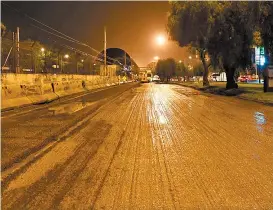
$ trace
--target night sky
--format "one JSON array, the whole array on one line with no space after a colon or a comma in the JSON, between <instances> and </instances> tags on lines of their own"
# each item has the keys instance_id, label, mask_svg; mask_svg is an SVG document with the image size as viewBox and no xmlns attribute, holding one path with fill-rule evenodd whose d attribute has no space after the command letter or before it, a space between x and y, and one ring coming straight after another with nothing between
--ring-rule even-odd
<instances>
[{"instance_id":1,"label":"night sky","mask_svg":"<svg viewBox=\"0 0 273 210\"><path fill-rule=\"evenodd\" d=\"M176 43L169 41L163 46L156 45L155 38L159 33L167 36L165 28L167 21L167 13L169 9L169 2L107 2L103 1L97 2L92 1L88 2L5 2L5 3L54 28L80 41L87 43L94 48L100 51L103 50L103 27L107 26L107 48L112 47L117 47L126 50L135 60L139 66L145 66L151 61L155 55L161 58L173 57L176 59L183 59L185 55L185 49L180 48ZM9 8L1 4L1 20L10 31L15 31L16 25L20 27L21 36L29 37L33 39L39 39L45 42L49 37L56 38L30 25L32 21Z\"/></svg>"}]
</instances>

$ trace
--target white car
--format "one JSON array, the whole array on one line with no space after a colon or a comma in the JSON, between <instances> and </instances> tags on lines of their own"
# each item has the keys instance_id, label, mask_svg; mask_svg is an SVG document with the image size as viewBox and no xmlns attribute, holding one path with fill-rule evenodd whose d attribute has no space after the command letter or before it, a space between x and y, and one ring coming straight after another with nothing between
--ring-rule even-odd
<instances>
[{"instance_id":1,"label":"white car","mask_svg":"<svg viewBox=\"0 0 273 210\"><path fill-rule=\"evenodd\" d=\"M158 75L155 75L152 80L152 81L156 82L160 82L160 79Z\"/></svg>"}]
</instances>

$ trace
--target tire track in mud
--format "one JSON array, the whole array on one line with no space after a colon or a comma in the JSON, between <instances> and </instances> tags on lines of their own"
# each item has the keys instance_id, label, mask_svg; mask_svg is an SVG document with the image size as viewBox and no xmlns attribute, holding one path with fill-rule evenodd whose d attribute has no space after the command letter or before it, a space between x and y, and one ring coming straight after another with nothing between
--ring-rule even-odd
<instances>
[{"instance_id":1,"label":"tire track in mud","mask_svg":"<svg viewBox=\"0 0 273 210\"><path fill-rule=\"evenodd\" d=\"M91 179L88 184L82 183L83 177L79 178L77 187L71 191L70 195L67 195L65 199L67 201L62 202L62 206L68 205L68 209L71 205L70 199L72 199L76 206L87 206L83 208L87 208L90 209L90 206L93 206L96 200L100 193L101 188L103 185L105 180L108 175L109 169L109 163L112 164L113 159L123 143L123 142L118 140L118 141L113 143L113 148L107 153L107 159L99 165L96 161L90 160L89 164L86 168L85 172L91 174L86 177ZM122 139L124 135L124 131L120 129L120 132L115 132L110 138L108 135L107 139L104 139L104 148L105 146L105 142L110 140L113 141L113 137L116 139ZM109 121L114 118L117 113L114 113L100 118L105 118ZM92 172L88 172L92 167L96 167L96 171ZM79 196L76 194L82 194L81 190L86 192L83 195ZM82 204L81 200L85 198L86 199ZM99 151L100 157L102 152L103 151ZM112 153L114 155L108 155ZM86 187L90 186L91 188ZM106 114L108 113L104 113L104 115ZM87 197L85 197L88 196L88 200Z\"/></svg>"},{"instance_id":2,"label":"tire track in mud","mask_svg":"<svg viewBox=\"0 0 273 210\"><path fill-rule=\"evenodd\" d=\"M94 141L93 143L98 144L97 146L93 144L89 145L89 150L85 152L86 159L82 155L82 149L86 149L86 146L91 142L87 139L79 145L73 156L70 157L65 163L58 167L51 170L47 175L48 176L43 178L33 185L27 190L29 193L25 192L17 193L17 201L21 201L23 205L28 204L33 201L33 197L39 195L42 197L44 196L39 194L41 193L34 190L37 188L44 188L50 190L54 189L54 185L58 185L59 180L52 182L54 179L54 177L60 177L63 170L64 176L66 171L67 171L67 167L72 164L72 171L74 170L76 174L75 176L67 177L71 180L66 180L63 184L64 186L63 191L61 196L59 192L56 192L60 195L55 197L54 203L52 207L59 203L61 199L66 193L69 189L65 189L65 185L76 179L80 173L85 167L88 162L88 160L94 156L96 152L98 147L103 143L103 138L98 142ZM100 124L95 122L94 125L99 127L95 128L94 132L99 131L99 132L92 134L95 136L101 136L102 134L100 131ZM82 159L82 163L78 169L73 167L74 166L78 166L79 162L78 156ZM19 206L16 201L13 206L10 207L15 210ZM4 193L5 198L2 201L9 200L8 197ZM74 185L68 184L70 189ZM51 182L51 186L48 185L47 181ZM20 197L20 193L21 195L23 197ZM96 148L94 152L94 148ZM32 196L28 195L32 194ZM46 196L46 194L43 195Z\"/></svg>"},{"instance_id":3,"label":"tire track in mud","mask_svg":"<svg viewBox=\"0 0 273 210\"><path fill-rule=\"evenodd\" d=\"M99 178L96 180L94 180L94 184L91 183L92 189L91 191L83 188L86 192L88 194L88 198L87 201L85 200L86 205L85 205L88 209L92 208L96 208L97 202L98 199L101 198L101 190L105 187L105 183L108 179L109 175L112 171L110 170L113 164L113 161L117 159L116 158L117 154L119 153L120 147L119 147L114 156L108 157L112 159L111 160L109 159L106 163L105 161L104 166L100 166L95 162L89 166L89 168L93 166L94 164L94 167L98 167L101 172L100 174L94 174L93 176ZM118 124L114 127L118 127L118 126L123 124L123 122L127 120L128 122L128 116L134 111L132 110L131 112L131 109L127 107L124 112L122 107L125 105L121 104L121 108L118 110L121 110L121 113L114 113L111 118L114 118L114 124ZM109 137L109 140L105 140L110 142L116 141L114 137ZM124 128L124 124L121 128L123 134L122 141L124 138ZM123 143L118 145L120 146L124 146L124 142L120 142ZM111 199L109 199L108 200L109 196L107 196L107 200L109 203ZM73 194L69 197L76 198ZM110 146L118 147L114 144ZM122 134L118 136L119 140ZM130 104L133 104L134 100L133 102ZM103 155L100 156L103 157ZM111 164L108 163L111 162ZM117 105L116 103L115 106ZM86 169L89 170L91 169Z\"/></svg>"},{"instance_id":4,"label":"tire track in mud","mask_svg":"<svg viewBox=\"0 0 273 210\"><path fill-rule=\"evenodd\" d=\"M197 177L196 176L195 180L200 180L196 183L200 182L201 185L197 185L200 187L198 188L202 188L199 186L203 186L204 184L203 180ZM208 194L207 193L205 190L204 193L206 196L208 200L212 200L213 202L213 198ZM163 112L163 113L167 113L167 110L166 110L164 111ZM169 132L170 136L171 136L172 131ZM174 127L175 127L173 122L172 125ZM172 107L168 107L170 111L170 109ZM193 173L196 174L198 175L198 173ZM212 202L209 203L212 205ZM166 148L165 145L164 148ZM166 133L165 136L167 135ZM172 146L171 144L170 147ZM173 139L175 139L174 137ZM193 122L194 124L194 121Z\"/></svg>"},{"instance_id":5,"label":"tire track in mud","mask_svg":"<svg viewBox=\"0 0 273 210\"><path fill-rule=\"evenodd\" d=\"M128 209L137 208L135 207L141 204L137 202L137 196L139 195L137 191L138 184L139 162L140 149L142 144L140 141L139 136L144 134L144 131L141 126L143 125L143 119L146 115L145 110L145 101L143 98L142 90L136 97L135 107L132 111L133 114L129 122L127 131L123 139L126 140L115 159L110 170L111 175L116 173L117 177L108 177L106 184L103 188L102 192L102 196L110 192L115 192L114 198L109 198L109 196L105 197L107 204L108 208L103 204L103 200L99 200L95 208L118 209ZM115 182L115 186L112 186L111 181Z\"/></svg>"},{"instance_id":6,"label":"tire track in mud","mask_svg":"<svg viewBox=\"0 0 273 210\"><path fill-rule=\"evenodd\" d=\"M103 179L100 184L95 194L95 198L93 202L92 203L91 209L95 209L95 207L96 203L104 185L105 181L109 175L109 173L111 169L111 167L121 147L122 142L126 135L126 131L129 127L129 123L132 119L133 114L138 103L135 103L133 107L130 106L126 109L130 111L128 118L123 128L122 136L120 138L118 142L118 145L115 151L114 152L108 167L107 166L107 170L105 173L103 177ZM135 97L131 102L132 104L137 101L137 97ZM115 206L115 202L114 204L113 208ZM132 109L130 110L129 108L130 108Z\"/></svg>"},{"instance_id":7,"label":"tire track in mud","mask_svg":"<svg viewBox=\"0 0 273 210\"><path fill-rule=\"evenodd\" d=\"M158 171L162 161L157 160L153 147L153 143L151 138L148 138L150 130L148 119L146 113L147 105L146 101L150 97L146 90L138 95L139 104L137 106L134 121L128 128L132 133L136 133L135 137L131 138L132 134L127 134L125 138L128 139L127 144L123 144L122 148L119 155L121 157L117 157L116 166L118 163L123 165L122 170L113 168L110 172L115 174L119 174L116 183L118 183L119 187L113 188L111 191L115 191L116 193L114 200L113 205L107 205L112 209L123 209L144 208L150 205L150 209L154 209L163 205L159 203L157 203L165 197L160 190L164 187L158 187L158 183L163 184L162 179L155 179L155 177L146 173L149 171L153 174L157 174L157 176L161 176L161 172L165 170ZM107 193L107 189L110 191L110 186L104 186L104 193ZM105 208L105 206L100 206L98 203L97 207ZM152 194L157 194L156 199L150 198L156 196ZM106 200L111 204L111 198ZM161 198L157 197L158 193L162 196ZM165 207L169 206L165 201ZM111 183L111 179L106 182ZM154 186L152 182L157 183ZM143 198L143 192L145 195Z\"/></svg>"},{"instance_id":8,"label":"tire track in mud","mask_svg":"<svg viewBox=\"0 0 273 210\"><path fill-rule=\"evenodd\" d=\"M133 153L134 154L132 158L134 162L134 165L132 169L133 174L130 180L130 188L128 185L129 197L128 201L129 205L129 209L143 208L151 205L151 191L150 177L147 173L148 167L146 160L152 158L151 154L147 154L147 145L144 143L149 139L147 134L149 131L146 125L147 118L146 113L147 106L146 101L146 89L142 91L140 97L142 98L141 103L138 109L139 124L138 131L136 127L135 130L137 133L136 147ZM145 177L142 177L145 172ZM128 157L128 163L130 160ZM147 196L143 196L144 193ZM147 184L142 184L145 182Z\"/></svg>"},{"instance_id":9,"label":"tire track in mud","mask_svg":"<svg viewBox=\"0 0 273 210\"><path fill-rule=\"evenodd\" d=\"M230 153L227 153L233 151L238 151L238 148L234 147L233 150L231 147L231 151L225 152L226 147L225 149L222 144L222 148L220 150L221 153L221 150L223 155L221 156L228 156L226 155ZM211 132L211 135L215 137L216 140L218 138L219 140L219 131L217 136L215 132ZM232 137L235 138L232 136L230 134L230 139L232 139ZM230 157L229 159L226 160L229 161L230 161ZM221 146L219 143L218 147ZM205 123L203 124L207 124L209 123ZM207 125L208 127L211 125ZM223 138L225 137L223 134ZM219 123L221 123L220 120ZM230 181L232 182L231 179ZM235 160L234 161L235 163Z\"/></svg>"},{"instance_id":10,"label":"tire track in mud","mask_svg":"<svg viewBox=\"0 0 273 210\"><path fill-rule=\"evenodd\" d=\"M45 176L22 192L20 197L16 198L19 202L14 203L10 208L12 209L21 208L29 208L36 205L30 205L34 202L39 205L44 203L44 207L48 205L46 203L51 204L51 206L48 206L47 209L54 209L60 202L60 201L70 188L74 185L77 178L84 169L89 161L96 153L97 149L103 142L103 137L99 142L97 141L90 142L87 140L81 143L75 151L73 155L68 158L63 164L57 166L47 173L46 178ZM43 199L47 194L51 194L52 201ZM74 174L69 176L65 174L68 167L70 168L70 174ZM57 193L55 190L55 196L52 191L55 187L55 186L59 186ZM85 150L88 145L89 150L86 151L84 156L82 152L83 147ZM105 135L107 135L107 131L111 129L107 127ZM42 192L38 189L46 189ZM62 179L53 179L56 177L60 178ZM99 130L101 135L103 131ZM5 196L2 200L6 200ZM98 124L99 127L103 124ZM35 198L37 199L38 196L38 202Z\"/></svg>"},{"instance_id":11,"label":"tire track in mud","mask_svg":"<svg viewBox=\"0 0 273 210\"><path fill-rule=\"evenodd\" d=\"M137 132L134 137L135 130L136 132L135 126L137 127L141 119L141 113L139 116L139 110L136 110L140 103L140 106L144 105L143 104L143 100L141 100L141 95L138 94L137 96L136 103L133 111L131 112L135 115L134 122L132 121L133 117L133 114L130 120L131 121L129 125L127 130L131 130L131 132L130 133L126 135L127 143L123 148L127 154L123 156L122 164L123 163L122 171L120 174L118 184L119 182L119 185L116 196L115 196L113 204L113 209L119 209L118 205L121 205L122 202L120 198L124 193L123 191L126 187L125 183L126 167L131 167L127 165L130 163L130 155L135 155L135 156L132 169L132 176L130 185L129 198L129 205L131 204L132 200L133 181L135 176L136 164L136 153L138 146L139 138L138 140L139 134L139 132Z\"/></svg>"},{"instance_id":12,"label":"tire track in mud","mask_svg":"<svg viewBox=\"0 0 273 210\"><path fill-rule=\"evenodd\" d=\"M76 99L82 97L82 95L76 97L70 98L59 103L48 104L48 106L40 108L37 110L29 110L25 117L15 115L7 116L5 117L11 117L11 119L7 119L7 122L3 123L2 128L2 149L5 156L2 159L2 170L5 174L7 170L8 171L12 171L14 167L22 162L29 157L43 149L49 145L65 133L69 129L74 126L77 122L82 121L88 116L91 115L107 102L112 100L128 90L125 86L115 87L118 91L117 93L111 95L109 92L112 88L104 89L103 93L107 95L107 99L98 100L93 107L93 105L81 114L79 111L78 115L72 115L72 120L68 120L69 117L67 116L58 117L58 116L52 118L47 109L49 107L55 106L62 105L76 98ZM14 134L20 131L22 136L29 135L33 139L37 139L38 143L28 144L25 149L23 146L23 152L17 154L9 153L4 153L5 152L13 148L7 144L7 148L4 144L5 140L10 137L10 133ZM35 127L30 122L36 123L36 125L41 126L37 128L41 129L41 133L33 134L37 132L37 129L33 129ZM61 120L63 120L63 123L59 125L57 129L50 127L50 125L54 125ZM98 98L97 92L101 92L102 90L94 92L83 95L90 95L95 94L94 96ZM137 83L128 85L129 89L132 88L137 87ZM37 119L38 115L44 119L40 123ZM15 122L17 130L12 131L9 127L14 127ZM22 127L27 121L29 127ZM21 139L20 135L16 136L15 139L17 138ZM21 144L20 140L18 143L15 141L19 146ZM16 123L24 121L25 123ZM28 142L23 141L25 145ZM52 129L55 133L51 133ZM8 159L5 158L11 155ZM23 111L23 115L25 115ZM47 116L44 118L42 117Z\"/></svg>"},{"instance_id":13,"label":"tire track in mud","mask_svg":"<svg viewBox=\"0 0 273 210\"><path fill-rule=\"evenodd\" d=\"M36 209L40 207L47 209L61 208L70 209L195 209L217 209L221 208L246 209L256 208L261 209L268 209L273 206L273 197L270 193L272 184L273 160L271 156L272 141L265 135L272 134L272 129L268 128L264 133L259 133L258 139L266 138L266 141L261 141L257 149L257 143L249 141L259 132L255 130L246 136L236 135L239 130L246 128L255 128L255 124L250 121L248 125L240 124L244 116L237 117L236 113L228 109L232 107L228 102L225 106L223 101L218 102L212 97L206 103L205 98L197 96L184 96L169 86L146 84L139 88L131 95L127 94L104 107L99 114L91 120L90 124L73 137L75 141L79 141L78 150L67 161L56 166L38 182L28 187L3 193L10 203L4 207ZM251 159L252 152L260 154L260 160ZM242 111L243 115L247 117L248 111ZM268 125L273 125L269 118ZM24 206L24 197L27 201Z\"/></svg>"},{"instance_id":14,"label":"tire track in mud","mask_svg":"<svg viewBox=\"0 0 273 210\"><path fill-rule=\"evenodd\" d=\"M240 122L244 122L246 120L244 116L250 112L254 112L260 110L264 110L264 112L271 112L268 110L272 110L272 107L269 107L261 105L254 103L255 104L255 108L251 107L246 107L254 102L244 101L243 102L239 99L235 99L229 98L222 96L210 96L210 97L202 95L197 95L199 96L193 96L188 98L189 101L197 106L217 115L236 121L237 122L233 124L240 124ZM208 98L205 100L200 100L203 101L208 101L209 105L204 107L203 104L199 104L200 99L198 98L202 97L200 96ZM189 89L190 88L185 88L179 89L181 88L173 90L177 93L177 98L178 98L180 94L182 96L181 90L184 91L185 89ZM226 110L225 107L238 107L241 113L242 114L238 115L238 110L236 109L232 109ZM247 125L245 125L247 129L252 129L251 125L245 124ZM273 130L273 129L268 129L268 134L272 134Z\"/></svg>"},{"instance_id":15,"label":"tire track in mud","mask_svg":"<svg viewBox=\"0 0 273 210\"><path fill-rule=\"evenodd\" d=\"M194 128L197 130L205 126L206 126L206 123L201 123ZM221 151L224 151L224 152L222 153L224 157L226 155L229 153L225 152L224 148L224 145L222 145ZM219 140L219 136L215 135L215 139L216 139L218 138ZM203 180L200 180L202 184L203 186L204 184ZM194 174L199 173L197 170ZM169 110L171 110L173 109L169 109L171 108L169 107L168 106ZM187 116L186 118L187 120L189 116ZM171 138L174 140L177 138ZM182 151L180 148L178 151ZM172 119L176 118L174 117L172 118L170 119ZM194 122L193 120L193 123L194 124L197 124L195 123ZM198 177L196 177L197 179L195 180L198 180ZM174 104L176 103L172 103L172 105ZM207 126L209 127L209 125L207 125ZM199 133L202 134L202 132ZM202 137L202 135L199 136ZM229 181L232 182L232 180ZM174 102L176 101L171 101ZM215 132L210 132L213 133ZM236 149L238 148L233 148ZM176 116L175 114L174 116ZM206 133L205 131L204 133ZM197 153L196 155L198 155ZM228 156L227 158L229 158ZM210 195L209 197L211 197ZM181 107L180 108L181 110Z\"/></svg>"},{"instance_id":16,"label":"tire track in mud","mask_svg":"<svg viewBox=\"0 0 273 210\"><path fill-rule=\"evenodd\" d=\"M167 188L169 193L170 198L172 207L176 209L176 200L175 198L173 185L169 172L170 170L166 161L167 161L166 155L164 150L164 146L165 142L162 137L166 137L166 135L165 130L159 125L161 124L160 120L163 120L163 125L164 124L169 122L164 122L167 118L162 119L158 119L162 116L164 117L164 112L163 114L162 108L163 104L161 100L155 100L153 91L155 91L153 88L152 91L148 93L150 100L148 108L147 106L148 115L151 116L152 122L151 121L148 123L152 124L152 129L151 133L156 132L156 134L152 134L154 137L159 136L159 138L156 138L156 157L160 170L161 174L160 174L162 182L162 186L166 185L165 188ZM160 105L156 107L154 103L158 103ZM168 183L164 183L163 179L165 179Z\"/></svg>"},{"instance_id":17,"label":"tire track in mud","mask_svg":"<svg viewBox=\"0 0 273 210\"><path fill-rule=\"evenodd\" d=\"M168 96L170 97L162 98L159 102L160 105L159 110L152 110L155 111L155 117L153 118L157 119L157 121L155 131L161 133L159 136L161 137L159 141L160 143L161 150L164 158L164 164L167 172L165 173L168 175L168 179L171 187L173 184L171 186L171 179L173 183L174 182L173 177L176 177L176 172L171 168L170 164L171 157L175 157L173 156L179 157L178 153L183 150L175 151L174 149L179 145L173 140L175 140L174 129L171 129L178 126L176 122L175 121L176 118L170 113L173 108L171 104L168 104L169 100L173 97L170 93ZM173 188L171 191L173 195L173 202L175 203L179 203L180 209L181 208L178 193L173 193L178 189ZM198 189L202 190L207 198L208 204L209 202L211 206L211 201L203 187L195 181L196 187ZM159 116L163 116L166 121L164 124L160 123L160 121ZM196 176L196 173L191 173L191 176L196 178L194 179L198 181L199 176ZM156 99L152 102L157 103ZM188 164L187 168L191 168ZM152 95L157 94L156 92ZM161 112L157 114L156 113L156 112ZM175 103L175 101L171 102Z\"/></svg>"}]
</instances>

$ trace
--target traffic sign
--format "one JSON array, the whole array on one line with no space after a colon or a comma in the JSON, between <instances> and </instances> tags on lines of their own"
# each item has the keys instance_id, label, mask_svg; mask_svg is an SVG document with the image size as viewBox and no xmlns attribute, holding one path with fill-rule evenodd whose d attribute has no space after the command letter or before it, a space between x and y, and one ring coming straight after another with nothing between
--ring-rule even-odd
<instances>
[{"instance_id":1,"label":"traffic sign","mask_svg":"<svg viewBox=\"0 0 273 210\"><path fill-rule=\"evenodd\" d=\"M258 65L263 66L265 63L264 47L255 47L255 63Z\"/></svg>"},{"instance_id":2,"label":"traffic sign","mask_svg":"<svg viewBox=\"0 0 273 210\"><path fill-rule=\"evenodd\" d=\"M260 47L260 55L264 55L264 47Z\"/></svg>"}]
</instances>

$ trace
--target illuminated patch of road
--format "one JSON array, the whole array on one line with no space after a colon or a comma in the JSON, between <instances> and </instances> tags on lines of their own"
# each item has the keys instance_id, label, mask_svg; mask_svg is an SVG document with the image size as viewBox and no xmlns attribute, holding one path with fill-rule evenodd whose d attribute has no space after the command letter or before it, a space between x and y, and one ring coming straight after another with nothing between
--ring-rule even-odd
<instances>
[{"instance_id":1,"label":"illuminated patch of road","mask_svg":"<svg viewBox=\"0 0 273 210\"><path fill-rule=\"evenodd\" d=\"M71 114L79 111L87 107L95 104L95 102L87 102L89 103L83 102L73 102L75 103L68 104L52 107L48 109L53 115L66 114Z\"/></svg>"}]
</instances>

